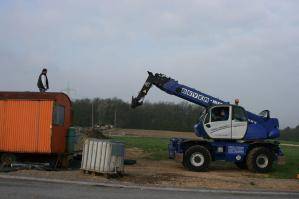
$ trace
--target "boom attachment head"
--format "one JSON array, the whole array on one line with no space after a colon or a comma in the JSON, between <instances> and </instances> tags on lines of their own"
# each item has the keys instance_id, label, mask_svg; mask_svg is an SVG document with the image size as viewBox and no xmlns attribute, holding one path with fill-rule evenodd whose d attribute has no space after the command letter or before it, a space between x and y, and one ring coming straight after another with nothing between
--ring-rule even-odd
<instances>
[{"instance_id":1,"label":"boom attachment head","mask_svg":"<svg viewBox=\"0 0 299 199\"><path fill-rule=\"evenodd\" d=\"M135 108L143 104L144 99L148 92L152 86L153 85L157 86L157 87L162 89L164 84L168 82L171 78L165 76L165 75L158 73L155 74L155 75L151 72L148 71L148 75L149 75L138 95L137 97L132 97L131 106L131 108Z\"/></svg>"}]
</instances>

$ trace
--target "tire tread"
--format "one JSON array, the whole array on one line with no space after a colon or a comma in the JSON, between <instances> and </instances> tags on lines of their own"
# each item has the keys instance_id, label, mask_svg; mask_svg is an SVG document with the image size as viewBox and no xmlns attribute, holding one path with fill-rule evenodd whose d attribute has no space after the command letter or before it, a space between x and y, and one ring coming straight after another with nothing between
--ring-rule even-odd
<instances>
[{"instance_id":1,"label":"tire tread","mask_svg":"<svg viewBox=\"0 0 299 199\"><path fill-rule=\"evenodd\" d=\"M206 171L210 168L209 167L211 160L212 160L211 155L209 151L206 147L199 145L195 145L186 150L185 155L184 153L183 165L190 170L193 171L199 172ZM205 159L205 160L204 164L200 167L194 167L190 162L190 157L194 152L198 152L198 151L202 153Z\"/></svg>"},{"instance_id":2,"label":"tire tread","mask_svg":"<svg viewBox=\"0 0 299 199\"><path fill-rule=\"evenodd\" d=\"M273 155L271 151L268 148L264 147L256 147L249 151L247 158L246 159L246 164L249 170L253 172L261 173L265 173L269 172L272 168L273 160ZM268 156L269 160L269 163L267 167L262 169L263 168L258 168L256 164L256 156L261 152Z\"/></svg>"}]
</instances>

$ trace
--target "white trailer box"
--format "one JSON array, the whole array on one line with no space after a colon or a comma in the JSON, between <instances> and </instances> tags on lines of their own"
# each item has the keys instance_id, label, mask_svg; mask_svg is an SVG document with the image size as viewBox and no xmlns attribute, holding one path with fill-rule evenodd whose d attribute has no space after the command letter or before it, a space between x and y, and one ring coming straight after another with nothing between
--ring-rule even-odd
<instances>
[{"instance_id":1,"label":"white trailer box","mask_svg":"<svg viewBox=\"0 0 299 199\"><path fill-rule=\"evenodd\" d=\"M124 144L120 142L116 142L108 140L104 140L91 138L85 139L83 150L81 168L82 170L87 171L106 174L124 174L124 161L125 149Z\"/></svg>"}]
</instances>

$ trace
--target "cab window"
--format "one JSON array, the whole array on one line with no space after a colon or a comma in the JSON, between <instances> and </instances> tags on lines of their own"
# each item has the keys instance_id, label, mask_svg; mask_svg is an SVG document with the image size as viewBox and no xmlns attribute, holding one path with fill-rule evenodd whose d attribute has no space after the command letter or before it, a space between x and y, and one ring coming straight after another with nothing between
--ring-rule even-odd
<instances>
[{"instance_id":1,"label":"cab window","mask_svg":"<svg viewBox=\"0 0 299 199\"><path fill-rule=\"evenodd\" d=\"M211 110L211 122L226 121L229 119L229 107L216 107Z\"/></svg>"},{"instance_id":2,"label":"cab window","mask_svg":"<svg viewBox=\"0 0 299 199\"><path fill-rule=\"evenodd\" d=\"M247 120L247 118L245 110L243 108L236 106L234 107L233 108L233 120L241 122L246 122Z\"/></svg>"}]
</instances>

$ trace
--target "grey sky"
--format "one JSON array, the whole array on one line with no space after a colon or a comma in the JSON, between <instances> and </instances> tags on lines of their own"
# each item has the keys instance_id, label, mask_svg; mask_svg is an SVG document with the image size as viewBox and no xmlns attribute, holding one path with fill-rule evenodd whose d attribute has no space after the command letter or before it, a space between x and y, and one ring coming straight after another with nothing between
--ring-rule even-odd
<instances>
[{"instance_id":1,"label":"grey sky","mask_svg":"<svg viewBox=\"0 0 299 199\"><path fill-rule=\"evenodd\" d=\"M146 71L165 73L185 84L222 99L232 101L239 97L242 105L247 109L257 113L264 109L270 109L273 116L279 117L282 127L299 125L299 77L299 1L280 0L218 1L195 0L191 1L170 0L144 1L138 0L114 1L110 0L104 1L97 0L93 1L60 1L26 1L0 0L0 90L13 90L17 91L36 90L36 78L43 66L48 67L51 91L61 91L69 84L75 91L71 97L77 98L88 97L117 97L127 101L139 91L147 76ZM181 101L176 98L163 93L157 89L152 89L146 101Z\"/></svg>"}]
</instances>

